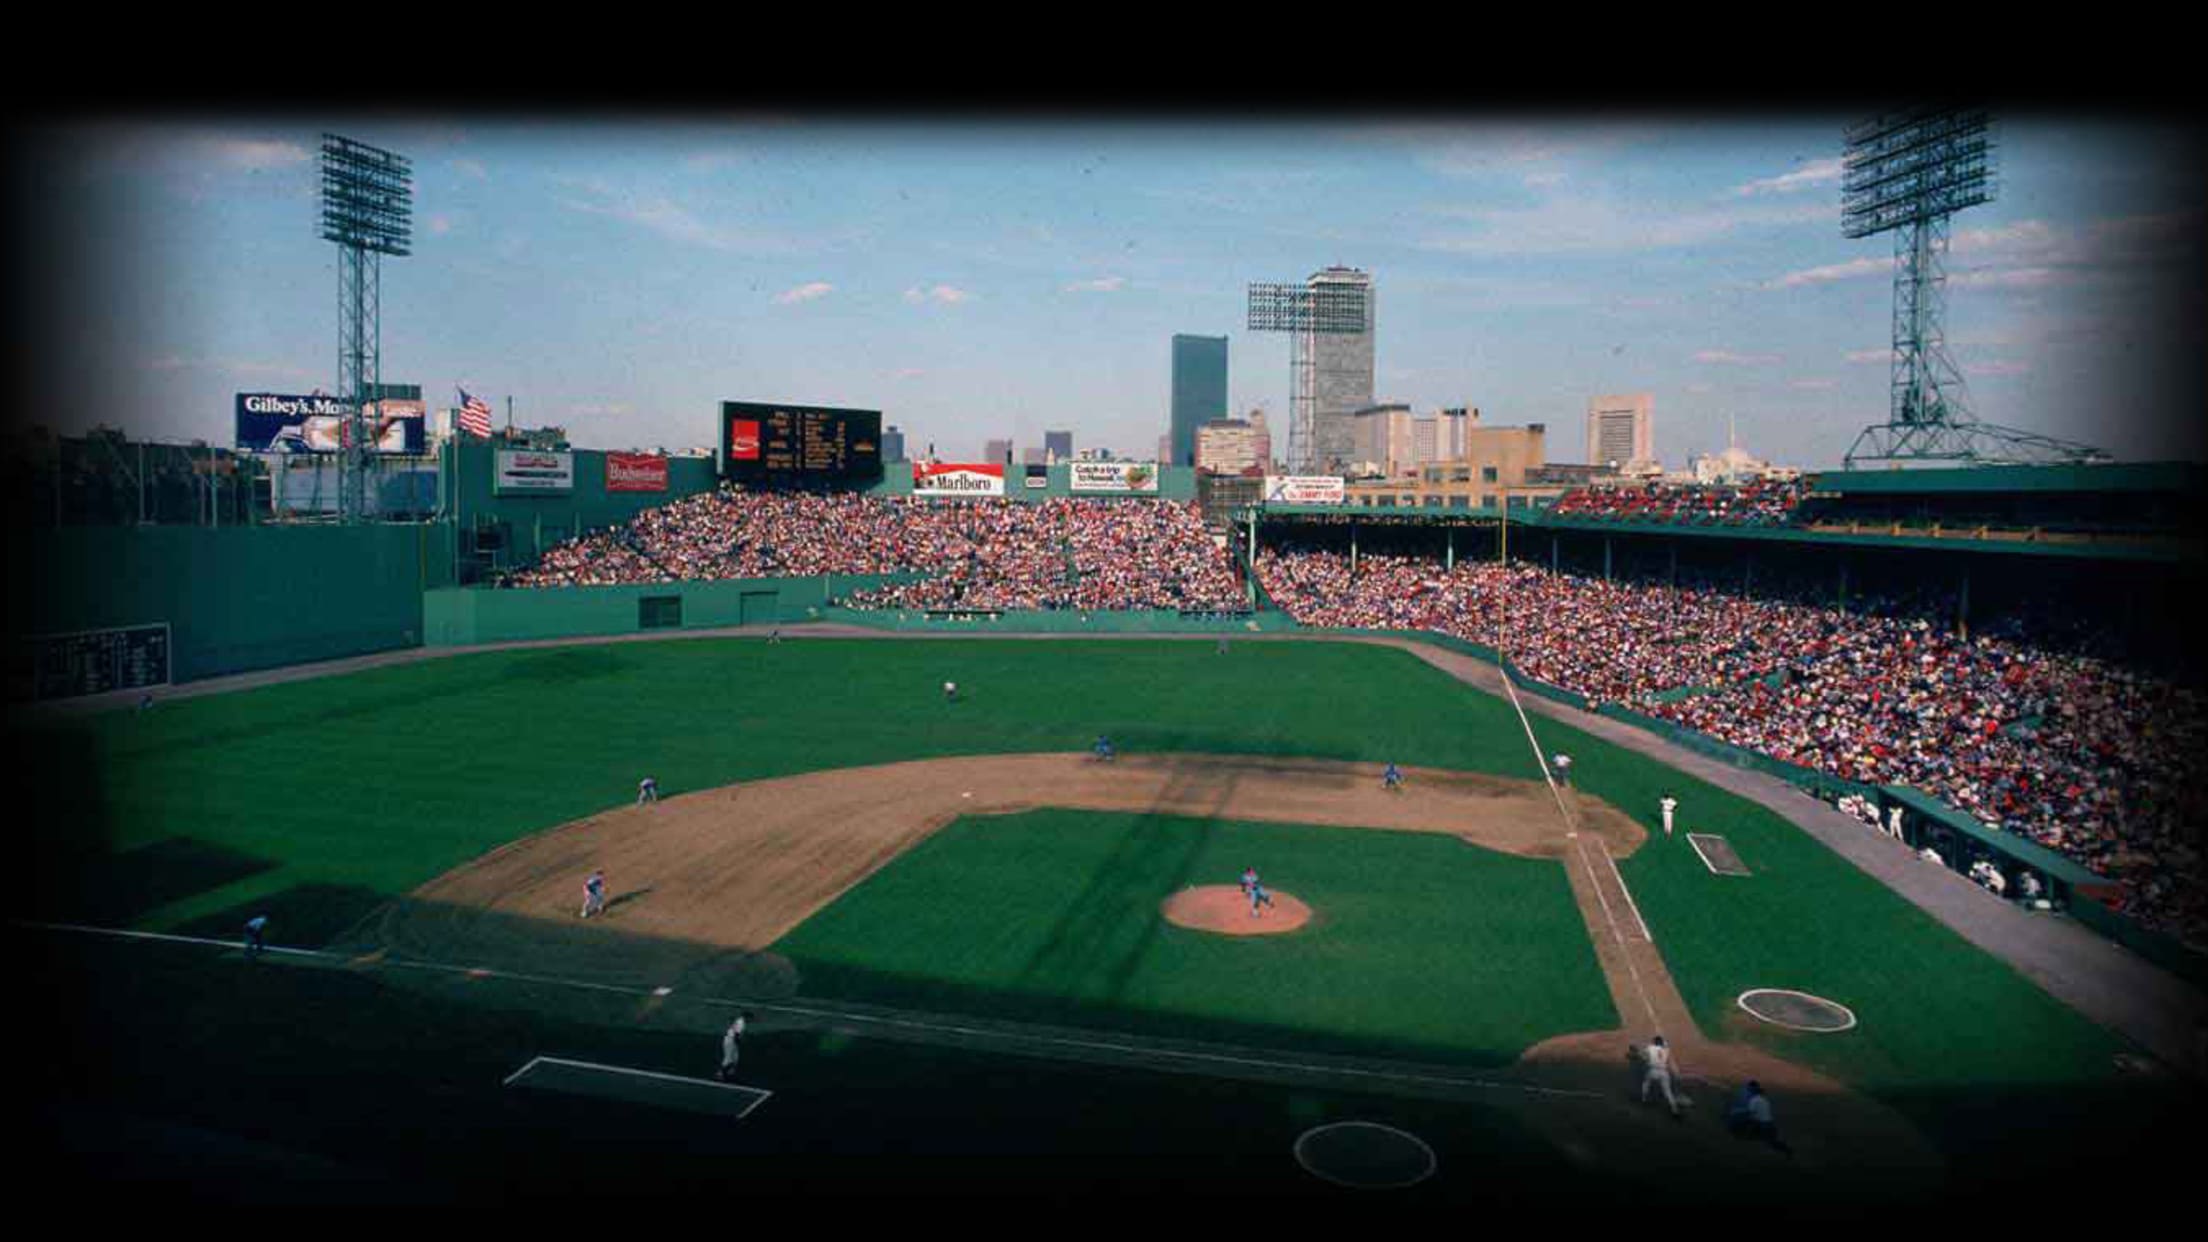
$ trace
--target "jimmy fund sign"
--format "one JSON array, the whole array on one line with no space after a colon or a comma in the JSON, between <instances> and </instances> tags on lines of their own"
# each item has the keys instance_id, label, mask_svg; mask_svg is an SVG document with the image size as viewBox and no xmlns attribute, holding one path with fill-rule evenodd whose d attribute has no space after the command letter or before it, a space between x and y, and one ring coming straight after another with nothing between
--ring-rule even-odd
<instances>
[{"instance_id":1,"label":"jimmy fund sign","mask_svg":"<svg viewBox=\"0 0 2208 1242\"><path fill-rule=\"evenodd\" d=\"M568 452L523 451L500 451L495 454L495 479L494 494L564 494L573 491L573 454Z\"/></svg>"}]
</instances>

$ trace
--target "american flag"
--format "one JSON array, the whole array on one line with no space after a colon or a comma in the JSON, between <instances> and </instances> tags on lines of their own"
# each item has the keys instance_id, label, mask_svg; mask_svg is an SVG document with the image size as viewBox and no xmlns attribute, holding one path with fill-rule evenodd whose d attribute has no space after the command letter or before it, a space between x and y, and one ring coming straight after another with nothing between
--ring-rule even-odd
<instances>
[{"instance_id":1,"label":"american flag","mask_svg":"<svg viewBox=\"0 0 2208 1242\"><path fill-rule=\"evenodd\" d=\"M462 389L458 391L463 403L457 420L461 431L479 438L488 438L492 433L492 409L478 398L471 396Z\"/></svg>"}]
</instances>

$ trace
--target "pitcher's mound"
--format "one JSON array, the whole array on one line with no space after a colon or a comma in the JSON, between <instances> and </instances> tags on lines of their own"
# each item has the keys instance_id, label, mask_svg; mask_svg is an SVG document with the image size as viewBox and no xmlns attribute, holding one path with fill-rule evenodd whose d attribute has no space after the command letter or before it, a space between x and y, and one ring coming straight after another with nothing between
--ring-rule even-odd
<instances>
[{"instance_id":1,"label":"pitcher's mound","mask_svg":"<svg viewBox=\"0 0 2208 1242\"><path fill-rule=\"evenodd\" d=\"M1294 931L1309 922L1312 912L1309 906L1289 893L1267 890L1272 903L1261 908L1261 912L1253 918L1249 901L1239 886L1219 885L1188 888L1168 898L1162 905L1163 916L1174 924L1198 930L1231 935L1267 935Z\"/></svg>"}]
</instances>

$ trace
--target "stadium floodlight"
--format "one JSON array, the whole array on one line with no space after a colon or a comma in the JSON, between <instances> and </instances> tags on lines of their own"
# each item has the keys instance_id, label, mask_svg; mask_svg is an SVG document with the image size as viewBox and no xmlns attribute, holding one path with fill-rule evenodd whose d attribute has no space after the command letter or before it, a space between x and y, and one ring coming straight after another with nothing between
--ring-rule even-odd
<instances>
[{"instance_id":1,"label":"stadium floodlight","mask_svg":"<svg viewBox=\"0 0 2208 1242\"><path fill-rule=\"evenodd\" d=\"M1985 110L1919 107L1877 115L1847 128L1842 166L1842 232L1850 240L1891 232L1894 237L1894 290L1889 421L1861 431L1843 464L1931 462L1970 464L2106 461L2105 452L2083 445L1982 423L1969 410L1966 386L1944 343L1945 261L1952 213L1994 200L1994 142L1989 114Z\"/></svg>"},{"instance_id":2,"label":"stadium floodlight","mask_svg":"<svg viewBox=\"0 0 2208 1242\"><path fill-rule=\"evenodd\" d=\"M1253 283L1247 286L1247 328L1252 331L1277 331L1291 334L1291 407L1288 454L1290 472L1302 475L1324 465L1318 450L1318 335L1360 335L1372 331L1372 290L1369 280L1341 281L1315 278L1303 284Z\"/></svg>"},{"instance_id":3,"label":"stadium floodlight","mask_svg":"<svg viewBox=\"0 0 2208 1242\"><path fill-rule=\"evenodd\" d=\"M335 135L323 134L320 153L321 193L321 237L339 246L339 362L336 394L348 403L340 444L340 521L355 522L365 519L371 463L375 460L375 434L381 429L380 316L380 260L384 256L404 257L410 253L412 190L410 161L405 157ZM371 426L368 406L377 402L376 417Z\"/></svg>"}]
</instances>

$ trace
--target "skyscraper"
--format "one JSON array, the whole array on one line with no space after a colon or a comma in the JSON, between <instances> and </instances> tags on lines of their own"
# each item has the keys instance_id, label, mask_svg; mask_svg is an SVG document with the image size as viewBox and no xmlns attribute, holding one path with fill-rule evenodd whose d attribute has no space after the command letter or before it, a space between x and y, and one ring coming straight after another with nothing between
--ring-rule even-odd
<instances>
[{"instance_id":1,"label":"skyscraper","mask_svg":"<svg viewBox=\"0 0 2208 1242\"><path fill-rule=\"evenodd\" d=\"M986 463L1006 464L1010 462L1013 444L1010 438L1004 439L989 439L985 441L982 460Z\"/></svg>"},{"instance_id":2,"label":"skyscraper","mask_svg":"<svg viewBox=\"0 0 2208 1242\"><path fill-rule=\"evenodd\" d=\"M1053 462L1070 461L1073 457L1073 433L1069 430L1064 431L1046 431L1044 437L1044 447L1047 460Z\"/></svg>"},{"instance_id":3,"label":"skyscraper","mask_svg":"<svg viewBox=\"0 0 2208 1242\"><path fill-rule=\"evenodd\" d=\"M1171 455L1168 464L1190 466L1194 464L1196 430L1206 422L1225 418L1227 409L1228 371L1228 338L1176 334L1172 339L1172 364L1170 426Z\"/></svg>"},{"instance_id":4,"label":"skyscraper","mask_svg":"<svg viewBox=\"0 0 2208 1242\"><path fill-rule=\"evenodd\" d=\"M1586 449L1589 464L1613 466L1620 469L1655 464L1656 458L1653 447L1653 399L1651 394L1597 396L1588 403Z\"/></svg>"},{"instance_id":5,"label":"skyscraper","mask_svg":"<svg viewBox=\"0 0 2208 1242\"><path fill-rule=\"evenodd\" d=\"M1354 415L1374 404L1376 293L1370 274L1357 269L1330 265L1307 280L1315 304L1328 303L1345 307L1364 307L1364 331L1355 333L1313 331L1307 340L1308 376L1299 376L1295 398L1309 407L1309 424L1312 430L1312 467L1333 471L1353 459Z\"/></svg>"},{"instance_id":6,"label":"skyscraper","mask_svg":"<svg viewBox=\"0 0 2208 1242\"><path fill-rule=\"evenodd\" d=\"M905 460L904 435L897 426L892 425L886 428L881 439L881 450L882 460L886 463L897 463Z\"/></svg>"}]
</instances>

